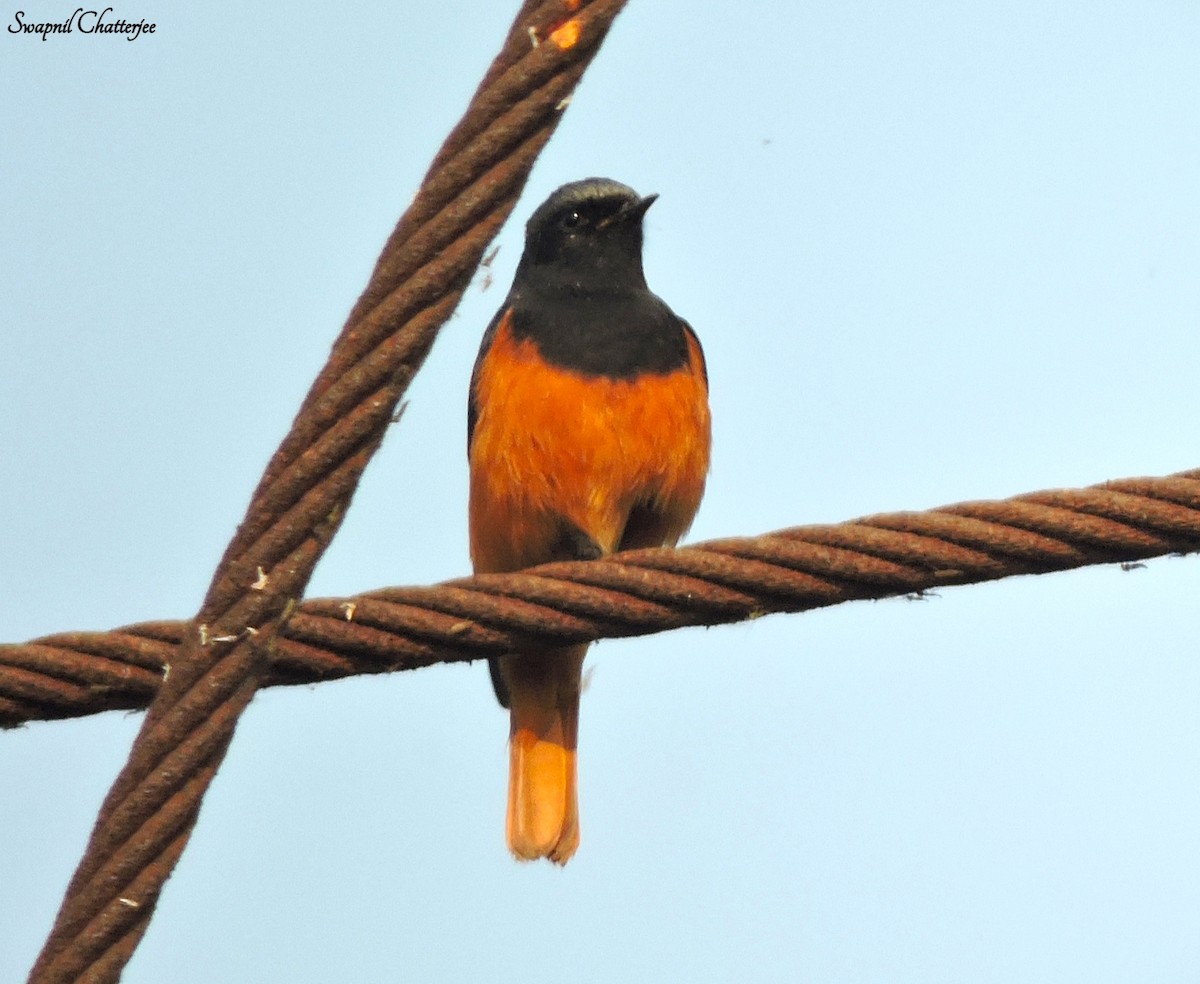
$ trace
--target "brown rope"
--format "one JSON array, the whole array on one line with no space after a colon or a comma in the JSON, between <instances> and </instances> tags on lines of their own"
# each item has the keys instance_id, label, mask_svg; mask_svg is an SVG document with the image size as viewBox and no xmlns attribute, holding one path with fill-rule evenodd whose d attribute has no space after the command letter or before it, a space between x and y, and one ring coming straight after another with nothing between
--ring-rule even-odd
<instances>
[{"instance_id":1,"label":"brown rope","mask_svg":"<svg viewBox=\"0 0 1200 984\"><path fill-rule=\"evenodd\" d=\"M1126 562L1200 549L1200 469L1164 478L1126 479L1084 489L1037 492L1002 501L966 503L928 511L883 514L837 525L799 527L760 537L715 541L677 550L640 550L593 562L551 564L518 574L476 576L433 587L383 589L348 599L314 599L301 604L274 647L266 684L308 683L351 675L410 669L447 661L478 659L524 646L646 634L683 626L734 622L769 612L805 610L854 599L879 598L1023 574L1046 573L1098 563ZM188 623L159 621L103 633L69 633L0 648L0 726L145 705L153 697Z\"/></svg>"},{"instance_id":2,"label":"brown rope","mask_svg":"<svg viewBox=\"0 0 1200 984\"><path fill-rule=\"evenodd\" d=\"M362 472L381 440L405 389L464 290L488 243L502 226L578 80L625 0L527 0L459 126L449 135L412 205L402 217L289 432L272 458L237 531L220 562L196 620L179 634L179 644L125 766L101 807L95 829L30 980L36 982L115 981L145 932L161 889L186 844L203 796L229 745L237 720L267 672L271 648L345 513Z\"/></svg>"}]
</instances>

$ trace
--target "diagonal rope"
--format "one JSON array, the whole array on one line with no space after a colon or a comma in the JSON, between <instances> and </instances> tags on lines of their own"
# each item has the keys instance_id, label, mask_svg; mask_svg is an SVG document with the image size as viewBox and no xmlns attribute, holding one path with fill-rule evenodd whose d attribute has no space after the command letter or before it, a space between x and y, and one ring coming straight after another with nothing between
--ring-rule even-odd
<instances>
[{"instance_id":1,"label":"diagonal rope","mask_svg":"<svg viewBox=\"0 0 1200 984\"><path fill-rule=\"evenodd\" d=\"M347 508L363 470L381 441L403 393L454 308L488 244L504 222L575 86L625 0L526 0L468 109L431 166L414 202L401 219L286 437L268 464L243 520L228 547L195 620L182 633L170 674L156 694L127 762L103 804L92 835L30 980L34 982L116 981L144 933L162 888L187 842L204 794L229 745L237 720L266 673L271 650Z\"/></svg>"},{"instance_id":2,"label":"diagonal rope","mask_svg":"<svg viewBox=\"0 0 1200 984\"><path fill-rule=\"evenodd\" d=\"M676 550L640 550L590 562L549 564L517 574L482 575L432 587L383 589L347 599L314 599L300 605L274 646L265 684L294 684L488 657L517 648L651 633L684 626L735 622L770 612L795 612L852 600L917 593L935 588L1200 550L1200 473L1199 469L1167 477L1117 480L1089 488L1030 493L1006 500L966 503L926 511L882 514L835 525L797 527L758 537L714 541ZM159 621L103 633L66 633L0 649L0 726L146 705L157 690L189 623Z\"/></svg>"}]
</instances>

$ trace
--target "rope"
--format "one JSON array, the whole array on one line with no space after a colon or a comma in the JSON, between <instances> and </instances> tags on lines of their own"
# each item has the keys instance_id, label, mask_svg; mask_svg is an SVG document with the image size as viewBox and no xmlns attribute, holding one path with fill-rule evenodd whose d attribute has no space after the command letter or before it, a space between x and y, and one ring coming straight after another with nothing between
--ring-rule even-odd
<instances>
[{"instance_id":1,"label":"rope","mask_svg":"<svg viewBox=\"0 0 1200 984\"><path fill-rule=\"evenodd\" d=\"M412 205L401 219L284 441L269 462L244 518L220 562L196 619L178 635L178 646L125 766L102 805L96 826L31 978L31 982L116 981L145 932L161 889L187 842L205 792L227 749L238 719L267 672L270 651L343 517L364 468L382 439L403 394L455 306L491 239L507 218L538 154L555 128L571 93L625 0L526 0L465 115L439 152Z\"/></svg>"},{"instance_id":2,"label":"rope","mask_svg":"<svg viewBox=\"0 0 1200 984\"><path fill-rule=\"evenodd\" d=\"M516 648L646 634L686 626L730 623L772 612L797 612L851 600L915 594L940 587L1200 550L1200 473L1199 469L1163 478L1125 479L1083 489L1038 492L1000 501L965 503L922 512L887 513L835 525L797 527L758 537L714 541L676 550L640 550L590 562L549 564L517 574L483 575L431 587L382 589L347 599L314 599L300 605L274 646L265 684L306 684L358 674L389 672L496 655ZM145 706L157 690L189 623L157 621L104 633L69 633L0 648L0 726Z\"/></svg>"}]
</instances>

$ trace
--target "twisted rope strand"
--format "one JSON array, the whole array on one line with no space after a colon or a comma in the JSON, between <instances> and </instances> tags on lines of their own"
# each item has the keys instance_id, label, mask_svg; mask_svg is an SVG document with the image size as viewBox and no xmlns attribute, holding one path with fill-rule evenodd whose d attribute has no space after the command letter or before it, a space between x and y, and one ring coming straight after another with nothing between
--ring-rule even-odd
<instances>
[{"instance_id":1,"label":"twisted rope strand","mask_svg":"<svg viewBox=\"0 0 1200 984\"><path fill-rule=\"evenodd\" d=\"M508 216L540 150L556 127L566 101L625 0L527 0L512 26L502 49L393 234L286 437L275 452L217 569L197 617L176 634L127 632L142 658L125 669L111 665L121 642L94 640L97 652L81 653L59 643L25 650L13 672L17 699L44 691L59 711L94 685L155 695L130 756L103 804L93 834L30 979L34 982L116 981L149 923L161 888L185 846L206 790L227 749L238 718L267 672L272 647L345 513L363 470L381 441L400 399L465 288L486 247ZM575 6L572 43L533 45L531 36L548 37ZM74 663L66 681L49 677L39 668L45 660L63 656ZM143 658L151 652L172 670L157 681ZM0 714L11 711L14 697L0 696ZM109 664L98 678L93 669L100 658Z\"/></svg>"},{"instance_id":2,"label":"twisted rope strand","mask_svg":"<svg viewBox=\"0 0 1200 984\"><path fill-rule=\"evenodd\" d=\"M800 611L850 600L918 593L938 587L1200 550L1200 469L1162 478L1127 479L1083 489L1035 492L1000 501L964 503L922 512L886 513L840 524L797 527L758 537L716 540L676 550L637 550L590 562L549 564L516 574L475 576L432 587L382 589L347 599L315 599L302 602L274 646L265 685L305 684L357 674L387 672L491 656L521 647L646 634L689 625L717 625L779 611ZM153 622L104 633L69 633L0 648L0 726L147 705L186 630L187 623Z\"/></svg>"}]
</instances>

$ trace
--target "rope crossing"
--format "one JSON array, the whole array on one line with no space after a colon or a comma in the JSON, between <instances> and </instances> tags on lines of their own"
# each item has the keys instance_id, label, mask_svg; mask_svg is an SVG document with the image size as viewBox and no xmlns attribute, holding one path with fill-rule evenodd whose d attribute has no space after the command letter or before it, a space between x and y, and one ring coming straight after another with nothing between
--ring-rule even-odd
<instances>
[{"instance_id":1,"label":"rope crossing","mask_svg":"<svg viewBox=\"0 0 1200 984\"><path fill-rule=\"evenodd\" d=\"M927 511L882 514L836 525L804 526L752 538L725 539L679 549L633 551L590 562L550 564L517 574L475 576L432 587L382 589L345 599L316 599L302 602L273 646L265 685L306 684L358 674L406 670L444 662L487 658L516 648L647 634L685 626L732 623L772 612L797 612L847 601L918 593L935 588L1200 550L1200 468L1164 478L1125 479L1083 489L1038 492L999 501L965 503ZM0 646L0 726L146 706L155 694L190 623L157 621L104 633L64 633L20 645Z\"/></svg>"}]
</instances>

